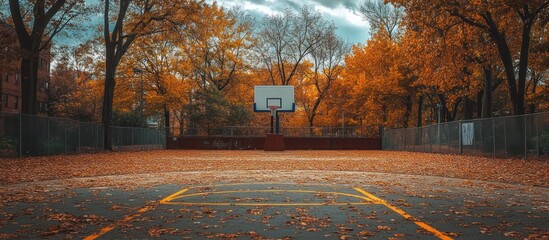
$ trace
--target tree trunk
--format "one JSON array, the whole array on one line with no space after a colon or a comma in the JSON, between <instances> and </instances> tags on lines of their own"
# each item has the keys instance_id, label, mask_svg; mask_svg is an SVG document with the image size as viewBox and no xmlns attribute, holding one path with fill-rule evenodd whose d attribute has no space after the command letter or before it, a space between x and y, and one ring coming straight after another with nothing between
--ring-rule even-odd
<instances>
[{"instance_id":1,"label":"tree trunk","mask_svg":"<svg viewBox=\"0 0 549 240\"><path fill-rule=\"evenodd\" d=\"M522 36L520 57L518 77L518 84L517 101L516 106L515 115L523 115L525 112L525 90L526 78L528 67L528 60L530 40L531 25L530 21L526 23L523 23L523 29Z\"/></svg>"},{"instance_id":2,"label":"tree trunk","mask_svg":"<svg viewBox=\"0 0 549 240\"><path fill-rule=\"evenodd\" d=\"M405 109L406 107L405 113L403 117L403 127L406 128L408 127L408 123L410 118L410 116L412 112L412 98L409 96L408 95L405 99Z\"/></svg>"},{"instance_id":3,"label":"tree trunk","mask_svg":"<svg viewBox=\"0 0 549 240\"><path fill-rule=\"evenodd\" d=\"M170 136L170 112L168 107L165 103L164 105L164 120L165 126L166 136Z\"/></svg>"},{"instance_id":4,"label":"tree trunk","mask_svg":"<svg viewBox=\"0 0 549 240\"><path fill-rule=\"evenodd\" d=\"M0 76L0 112L2 112L3 104L4 106L3 99L4 101L3 88L3 78L7 71L7 69L0 69L1 70L0 73L1 73ZM0 63L0 64L4 64L2 63ZM1 58L0 60L2 60Z\"/></svg>"},{"instance_id":5,"label":"tree trunk","mask_svg":"<svg viewBox=\"0 0 549 240\"><path fill-rule=\"evenodd\" d=\"M182 136L184 135L184 108L183 106L180 113L179 124L179 135Z\"/></svg>"},{"instance_id":6,"label":"tree trunk","mask_svg":"<svg viewBox=\"0 0 549 240\"><path fill-rule=\"evenodd\" d=\"M518 107L524 105L517 102L521 99L524 100L524 99L518 97L517 87L515 75L515 69L513 65L513 61L511 53L508 45L506 41L505 34L503 33L497 32L494 29L491 35L496 43L499 55L505 70L508 85L508 89L511 102L513 106L513 111L515 115L523 114L523 108L521 112Z\"/></svg>"},{"instance_id":7,"label":"tree trunk","mask_svg":"<svg viewBox=\"0 0 549 240\"><path fill-rule=\"evenodd\" d=\"M422 112L424 96L422 94L419 98L418 102L417 117L417 127L421 127L422 125Z\"/></svg>"},{"instance_id":8,"label":"tree trunk","mask_svg":"<svg viewBox=\"0 0 549 240\"><path fill-rule=\"evenodd\" d=\"M482 111L481 118L486 118L491 117L492 109L492 80L493 82L492 76L492 72L490 67L485 67L484 70L484 85L482 103Z\"/></svg>"},{"instance_id":9,"label":"tree trunk","mask_svg":"<svg viewBox=\"0 0 549 240\"><path fill-rule=\"evenodd\" d=\"M539 81L536 71L532 71L532 78L531 76L532 82L532 86L531 93L533 96L536 92L536 88ZM534 102L533 102L529 105L529 109L530 113L535 113L536 109L536 106Z\"/></svg>"},{"instance_id":10,"label":"tree trunk","mask_svg":"<svg viewBox=\"0 0 549 240\"><path fill-rule=\"evenodd\" d=\"M447 107L446 106L446 99L444 95L440 94L438 94L438 95L440 102L440 107L441 107L439 111L440 111L440 113L439 115L437 111L436 115L437 113L437 121L442 123L447 121L445 120L450 118L447 118L446 114L448 111ZM438 119L438 116L440 115L440 119Z\"/></svg>"},{"instance_id":11,"label":"tree trunk","mask_svg":"<svg viewBox=\"0 0 549 240\"><path fill-rule=\"evenodd\" d=\"M464 103L464 116L463 116L465 120L468 120L473 118L473 101L467 97L466 96ZM457 109L453 110L456 111L456 110Z\"/></svg>"},{"instance_id":12,"label":"tree trunk","mask_svg":"<svg viewBox=\"0 0 549 240\"><path fill-rule=\"evenodd\" d=\"M104 146L105 150L113 150L112 141L112 131L111 127L112 111L115 83L115 78L116 66L113 62L112 58L107 57L106 62L106 74L104 86L104 92L102 116L102 121L104 129ZM106 56L109 56L108 52Z\"/></svg>"},{"instance_id":13,"label":"tree trunk","mask_svg":"<svg viewBox=\"0 0 549 240\"><path fill-rule=\"evenodd\" d=\"M315 118L314 114L313 117L312 115L310 119L309 117L309 133L311 137L314 136L314 132L313 128L314 124L314 116Z\"/></svg>"},{"instance_id":14,"label":"tree trunk","mask_svg":"<svg viewBox=\"0 0 549 240\"><path fill-rule=\"evenodd\" d=\"M36 115L37 113L37 101L36 103L37 95L37 77L38 73L39 51L34 52L31 48L22 50L21 71L21 99L22 103L21 108L21 113L25 114Z\"/></svg>"}]
</instances>

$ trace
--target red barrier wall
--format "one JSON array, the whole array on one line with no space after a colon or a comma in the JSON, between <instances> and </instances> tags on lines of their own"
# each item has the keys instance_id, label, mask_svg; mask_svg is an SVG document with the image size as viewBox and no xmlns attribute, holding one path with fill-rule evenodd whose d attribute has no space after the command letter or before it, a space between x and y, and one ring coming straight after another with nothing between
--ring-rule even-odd
<instances>
[{"instance_id":1,"label":"red barrier wall","mask_svg":"<svg viewBox=\"0 0 549 240\"><path fill-rule=\"evenodd\" d=\"M265 137L204 137L186 136L184 137L168 137L166 143L168 149L198 149L213 150L217 149L222 150L230 150L234 149L245 150L264 149ZM356 138L306 137L284 137L285 150L381 150L381 138Z\"/></svg>"}]
</instances>

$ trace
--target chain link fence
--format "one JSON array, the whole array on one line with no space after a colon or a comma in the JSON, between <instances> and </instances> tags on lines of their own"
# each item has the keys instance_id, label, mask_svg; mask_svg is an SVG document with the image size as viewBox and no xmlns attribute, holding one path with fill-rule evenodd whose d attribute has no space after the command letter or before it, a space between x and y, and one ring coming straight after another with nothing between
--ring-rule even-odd
<instances>
[{"instance_id":1,"label":"chain link fence","mask_svg":"<svg viewBox=\"0 0 549 240\"><path fill-rule=\"evenodd\" d=\"M0 116L0 157L33 156L55 155L60 154L95 152L104 150L104 132L103 127L100 123L86 122L81 122L69 119L19 114L14 114L2 113ZM164 130L158 129L113 127L112 133L113 147L116 150L123 150L127 149L136 150L144 150L165 148L166 135Z\"/></svg>"},{"instance_id":2,"label":"chain link fence","mask_svg":"<svg viewBox=\"0 0 549 240\"><path fill-rule=\"evenodd\" d=\"M457 121L438 124L417 128L384 130L382 142L384 150L410 151L420 152L474 155L500 158L519 157L524 158L549 157L549 112L534 114L483 119Z\"/></svg>"},{"instance_id":3,"label":"chain link fence","mask_svg":"<svg viewBox=\"0 0 549 240\"><path fill-rule=\"evenodd\" d=\"M379 135L370 134L358 127L348 127L344 128L338 127L315 127L311 128L307 127L281 127L280 132L283 136L298 137L379 137ZM211 129L195 128L185 129L184 134L186 136L213 136L236 137L264 137L266 134L271 132L270 127L239 126L230 126L227 127Z\"/></svg>"}]
</instances>

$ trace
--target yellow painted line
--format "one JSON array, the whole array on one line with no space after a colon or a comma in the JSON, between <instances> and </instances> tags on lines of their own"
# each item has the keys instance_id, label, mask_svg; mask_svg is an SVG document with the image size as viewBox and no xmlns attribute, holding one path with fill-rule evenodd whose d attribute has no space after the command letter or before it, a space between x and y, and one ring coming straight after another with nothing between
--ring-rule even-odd
<instances>
[{"instance_id":1,"label":"yellow painted line","mask_svg":"<svg viewBox=\"0 0 549 240\"><path fill-rule=\"evenodd\" d=\"M128 222L153 208L152 206L145 206L137 211L137 213L133 214L131 214L116 222L108 226L103 228L98 232L88 236L88 237L84 238L84 240L94 240L105 234L122 224ZM160 203L168 202L175 197L189 190L189 188L186 188L168 196L160 201Z\"/></svg>"},{"instance_id":2,"label":"yellow painted line","mask_svg":"<svg viewBox=\"0 0 549 240\"><path fill-rule=\"evenodd\" d=\"M390 204L384 200L377 197L372 194L371 194L360 188L356 187L354 189L359 192L371 199L376 203L381 204L401 215L406 219L414 222L414 223L427 231L431 232L434 235L443 240L451 240L453 239L446 235L436 229L406 213L406 212L399 208Z\"/></svg>"},{"instance_id":3,"label":"yellow painted line","mask_svg":"<svg viewBox=\"0 0 549 240\"><path fill-rule=\"evenodd\" d=\"M88 236L83 240L94 240L109 232L118 226L129 221L130 221L135 218L140 216L143 213L152 209L152 206L145 206L137 211L137 213L129 215L118 221L108 226L103 228L98 232Z\"/></svg>"},{"instance_id":4,"label":"yellow painted line","mask_svg":"<svg viewBox=\"0 0 549 240\"><path fill-rule=\"evenodd\" d=\"M165 199L160 200L160 204L163 204L170 201L174 199L179 195L184 193L190 189L191 188L186 188L184 189L183 189L164 198Z\"/></svg>"},{"instance_id":5,"label":"yellow painted line","mask_svg":"<svg viewBox=\"0 0 549 240\"><path fill-rule=\"evenodd\" d=\"M196 196L202 196L215 194L219 194L242 193L258 193L262 192L271 193L279 193L283 192L294 193L306 193L325 194L338 195L351 197L361 199L369 202L373 202L373 200L369 198L364 196L346 193L338 192L325 192L321 191L303 190L232 190L228 191L223 191L205 192L195 193L176 196L178 195L176 194L168 200L171 201L177 199L179 199ZM165 204L169 201L161 201L161 204Z\"/></svg>"},{"instance_id":6,"label":"yellow painted line","mask_svg":"<svg viewBox=\"0 0 549 240\"><path fill-rule=\"evenodd\" d=\"M239 203L217 202L168 202L162 204L169 205L176 205L199 206L338 206L359 205L367 205L373 203L359 202L333 203Z\"/></svg>"}]
</instances>

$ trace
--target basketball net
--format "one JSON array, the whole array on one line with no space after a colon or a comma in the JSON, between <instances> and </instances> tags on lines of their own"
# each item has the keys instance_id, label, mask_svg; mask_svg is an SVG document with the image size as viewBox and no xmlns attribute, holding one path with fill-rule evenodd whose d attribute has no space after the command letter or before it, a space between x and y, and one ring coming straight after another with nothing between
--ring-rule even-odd
<instances>
[{"instance_id":1,"label":"basketball net","mask_svg":"<svg viewBox=\"0 0 549 240\"><path fill-rule=\"evenodd\" d=\"M268 106L268 108L269 108L271 112L271 116L274 117L276 116L276 112L278 108L279 110L279 106Z\"/></svg>"}]
</instances>

